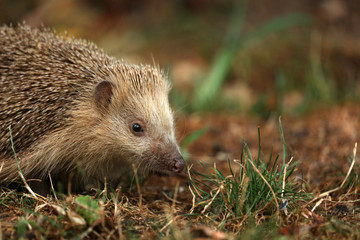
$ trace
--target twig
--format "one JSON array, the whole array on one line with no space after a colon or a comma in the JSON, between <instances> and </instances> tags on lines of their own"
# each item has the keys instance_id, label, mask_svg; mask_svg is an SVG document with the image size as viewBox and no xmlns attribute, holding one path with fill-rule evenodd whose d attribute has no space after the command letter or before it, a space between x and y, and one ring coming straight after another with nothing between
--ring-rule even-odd
<instances>
[{"instance_id":1,"label":"twig","mask_svg":"<svg viewBox=\"0 0 360 240\"><path fill-rule=\"evenodd\" d=\"M176 200L173 198L172 198L169 196L163 191L162 193L164 197L165 195L166 199L167 199L172 202L175 201L177 203L181 203L181 202Z\"/></svg>"},{"instance_id":2,"label":"twig","mask_svg":"<svg viewBox=\"0 0 360 240\"><path fill-rule=\"evenodd\" d=\"M193 165L191 165L191 166L187 168L189 179L192 183L193 181L190 173L190 169L191 169ZM202 199L203 197L200 193L196 188L195 186L194 189L196 191L197 195L201 197Z\"/></svg>"},{"instance_id":3,"label":"twig","mask_svg":"<svg viewBox=\"0 0 360 240\"><path fill-rule=\"evenodd\" d=\"M51 175L49 170L48 173L50 183L51 189L54 194L55 199L58 201L58 199L56 193L54 189L52 180Z\"/></svg>"},{"instance_id":4,"label":"twig","mask_svg":"<svg viewBox=\"0 0 360 240\"><path fill-rule=\"evenodd\" d=\"M204 208L201 213L204 214L206 210L210 207L212 203L215 199L218 194L220 193L221 189L222 187L223 189L223 185L220 185L217 191L211 200Z\"/></svg>"},{"instance_id":5,"label":"twig","mask_svg":"<svg viewBox=\"0 0 360 240\"><path fill-rule=\"evenodd\" d=\"M174 192L174 197L172 201L171 212L172 214L175 213L175 208L177 196L178 194L180 181L177 181L176 184Z\"/></svg>"},{"instance_id":6,"label":"twig","mask_svg":"<svg viewBox=\"0 0 360 240\"><path fill-rule=\"evenodd\" d=\"M196 199L194 192L192 190L190 185L188 186L191 193L193 197L192 200L192 206L189 212L189 214L192 214L194 210L195 206L195 201L196 203L195 199Z\"/></svg>"},{"instance_id":7,"label":"twig","mask_svg":"<svg viewBox=\"0 0 360 240\"><path fill-rule=\"evenodd\" d=\"M107 179L105 175L104 177L104 191L103 189L102 193L106 198L107 194Z\"/></svg>"},{"instance_id":8,"label":"twig","mask_svg":"<svg viewBox=\"0 0 360 240\"><path fill-rule=\"evenodd\" d=\"M355 144L353 151L353 159L349 169L346 176L342 182L341 185L335 188L320 194L305 205L305 207L317 200L327 196L331 193L332 193L339 190L343 187L347 180L355 164L356 159L357 143L356 141ZM320 203L324 200L319 200L321 201L317 202L312 210L313 212L316 208L316 207L320 205Z\"/></svg>"},{"instance_id":9,"label":"twig","mask_svg":"<svg viewBox=\"0 0 360 240\"><path fill-rule=\"evenodd\" d=\"M283 180L282 189L281 198L285 197L284 196L286 179L287 168L288 168L293 159L293 157L291 157L289 161L285 166L284 171Z\"/></svg>"},{"instance_id":10,"label":"twig","mask_svg":"<svg viewBox=\"0 0 360 240\"><path fill-rule=\"evenodd\" d=\"M214 163L214 172L216 179L217 183L220 187L219 190L220 188L221 197L222 195L223 203L226 205L228 205L228 201L226 199L225 195L223 191L224 188L222 182L221 184L218 178L216 163L215 161ZM226 206L230 209L232 208L230 207Z\"/></svg>"},{"instance_id":11,"label":"twig","mask_svg":"<svg viewBox=\"0 0 360 240\"><path fill-rule=\"evenodd\" d=\"M324 198L321 198L315 205L312 209L311 212L313 212L324 200Z\"/></svg>"},{"instance_id":12,"label":"twig","mask_svg":"<svg viewBox=\"0 0 360 240\"><path fill-rule=\"evenodd\" d=\"M165 226L161 228L159 232L162 232L163 231L176 220L182 216L180 215L179 215L175 217L170 220Z\"/></svg>"},{"instance_id":13,"label":"twig","mask_svg":"<svg viewBox=\"0 0 360 240\"><path fill-rule=\"evenodd\" d=\"M10 134L10 138L12 151L13 151L16 163L18 168L18 172L20 176L20 177L23 182L25 186L25 187L36 200L39 200L35 193L32 190L25 179L21 170L20 166L16 153L15 149L12 135L12 131L11 126L8 127Z\"/></svg>"},{"instance_id":14,"label":"twig","mask_svg":"<svg viewBox=\"0 0 360 240\"><path fill-rule=\"evenodd\" d=\"M349 169L345 178L340 186L341 189L343 186L346 182L355 164L356 158L357 146L357 142L355 142L355 145L353 151L353 160Z\"/></svg>"},{"instance_id":15,"label":"twig","mask_svg":"<svg viewBox=\"0 0 360 240\"><path fill-rule=\"evenodd\" d=\"M139 182L137 174L137 169L135 165L136 164L132 164L132 168L133 168L134 175L136 182L138 192L139 198L139 206L141 213L142 211L142 196Z\"/></svg>"},{"instance_id":16,"label":"twig","mask_svg":"<svg viewBox=\"0 0 360 240\"><path fill-rule=\"evenodd\" d=\"M117 200L118 200L120 191L116 191L116 194L115 199L113 199L114 205L114 217L116 221L116 227L118 231L119 237L120 240L123 240L124 238L122 231L122 226L121 222L122 216L121 217L118 205L119 204ZM113 198L115 197L111 197Z\"/></svg>"},{"instance_id":17,"label":"twig","mask_svg":"<svg viewBox=\"0 0 360 240\"><path fill-rule=\"evenodd\" d=\"M287 199L284 198L285 187L286 183L286 176L287 170L290 165L291 161L292 163L293 157L291 157L288 163L287 162L284 169L283 180L281 196L281 206L285 205L284 206L283 208L282 206L282 209L287 217L288 214L287 207L287 203L288 203Z\"/></svg>"}]
</instances>

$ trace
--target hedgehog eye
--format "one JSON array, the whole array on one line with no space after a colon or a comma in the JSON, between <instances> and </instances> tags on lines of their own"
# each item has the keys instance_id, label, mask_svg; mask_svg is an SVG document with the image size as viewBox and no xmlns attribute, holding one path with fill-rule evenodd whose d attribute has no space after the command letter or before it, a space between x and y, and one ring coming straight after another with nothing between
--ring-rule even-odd
<instances>
[{"instance_id":1,"label":"hedgehog eye","mask_svg":"<svg viewBox=\"0 0 360 240\"><path fill-rule=\"evenodd\" d=\"M132 126L133 131L136 132L143 132L143 130L140 124L136 123L135 122Z\"/></svg>"},{"instance_id":2,"label":"hedgehog eye","mask_svg":"<svg viewBox=\"0 0 360 240\"><path fill-rule=\"evenodd\" d=\"M143 135L144 131L143 127L138 123L134 123L131 125L131 129L134 134L138 136L139 136Z\"/></svg>"}]
</instances>

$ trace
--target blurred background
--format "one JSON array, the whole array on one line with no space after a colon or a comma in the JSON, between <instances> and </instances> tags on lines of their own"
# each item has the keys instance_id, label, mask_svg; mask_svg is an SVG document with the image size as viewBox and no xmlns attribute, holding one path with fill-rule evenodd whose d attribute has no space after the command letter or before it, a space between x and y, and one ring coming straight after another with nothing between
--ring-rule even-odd
<instances>
[{"instance_id":1,"label":"blurred background","mask_svg":"<svg viewBox=\"0 0 360 240\"><path fill-rule=\"evenodd\" d=\"M184 114L217 112L249 114L267 118L272 115L285 114L297 116L345 102L358 102L360 98L360 7L358 0L295 0L291 1L283 0L272 2L261 0L242 1L222 0L152 0L106 0L102 1L90 0L0 0L0 24L16 24L24 21L33 27L44 25L60 32L67 31L70 36L88 39L96 43L109 54L133 63L158 64L168 75L174 86L170 99L173 106Z\"/></svg>"}]
</instances>

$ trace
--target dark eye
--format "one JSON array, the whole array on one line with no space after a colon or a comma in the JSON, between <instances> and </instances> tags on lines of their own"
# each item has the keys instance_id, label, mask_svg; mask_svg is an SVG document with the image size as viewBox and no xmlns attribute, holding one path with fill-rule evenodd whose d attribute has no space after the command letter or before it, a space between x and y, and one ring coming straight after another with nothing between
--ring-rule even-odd
<instances>
[{"instance_id":1,"label":"dark eye","mask_svg":"<svg viewBox=\"0 0 360 240\"><path fill-rule=\"evenodd\" d=\"M136 123L135 122L132 126L132 130L135 132L143 132L143 129L140 124Z\"/></svg>"},{"instance_id":2,"label":"dark eye","mask_svg":"<svg viewBox=\"0 0 360 240\"><path fill-rule=\"evenodd\" d=\"M142 135L142 134L144 131L143 127L138 123L133 123L131 127L132 130L134 134L138 135Z\"/></svg>"}]
</instances>

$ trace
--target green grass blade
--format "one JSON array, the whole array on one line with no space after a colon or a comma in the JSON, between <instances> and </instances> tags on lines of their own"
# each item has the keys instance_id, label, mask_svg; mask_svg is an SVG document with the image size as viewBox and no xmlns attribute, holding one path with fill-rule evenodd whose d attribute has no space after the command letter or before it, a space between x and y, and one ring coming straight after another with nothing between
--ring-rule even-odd
<instances>
[{"instance_id":1,"label":"green grass blade","mask_svg":"<svg viewBox=\"0 0 360 240\"><path fill-rule=\"evenodd\" d=\"M181 143L181 148L185 148L189 146L191 144L197 140L202 136L208 131L210 127L209 125L206 125L200 129L193 132L188 135Z\"/></svg>"},{"instance_id":2,"label":"green grass blade","mask_svg":"<svg viewBox=\"0 0 360 240\"><path fill-rule=\"evenodd\" d=\"M284 136L283 131L281 120L281 117L279 117L279 127L281 136L281 140L283 145L283 160L281 169L280 173L283 173L285 167L286 161L286 145Z\"/></svg>"},{"instance_id":3,"label":"green grass blade","mask_svg":"<svg viewBox=\"0 0 360 240\"><path fill-rule=\"evenodd\" d=\"M312 21L311 17L305 14L299 13L291 13L293 14L288 14L276 17L267 21L263 24L256 28L252 31L246 34L242 40L241 47L242 49L246 49L251 47L269 35L278 32L283 31L292 27L300 25L311 25Z\"/></svg>"},{"instance_id":4,"label":"green grass blade","mask_svg":"<svg viewBox=\"0 0 360 240\"><path fill-rule=\"evenodd\" d=\"M249 48L270 34L285 30L291 27L298 25L311 24L311 18L304 14L290 14L277 17L268 21L242 37L242 27L244 23L245 13L245 5L243 1L239 1L234 10L230 28L228 32L226 41L214 61L208 76L198 88L199 89L194 99L195 110L200 112L206 110L213 105L220 90L231 67L231 64L238 51Z\"/></svg>"},{"instance_id":5,"label":"green grass blade","mask_svg":"<svg viewBox=\"0 0 360 240\"><path fill-rule=\"evenodd\" d=\"M226 76L230 69L233 59L236 54L239 43L245 16L245 1L238 1L234 8L230 22L230 26L228 30L227 36L222 47L214 61L208 76L203 83L199 86L199 90L195 96L194 102L195 106L195 110L200 111L206 110L216 98L215 98L221 88Z\"/></svg>"}]
</instances>

